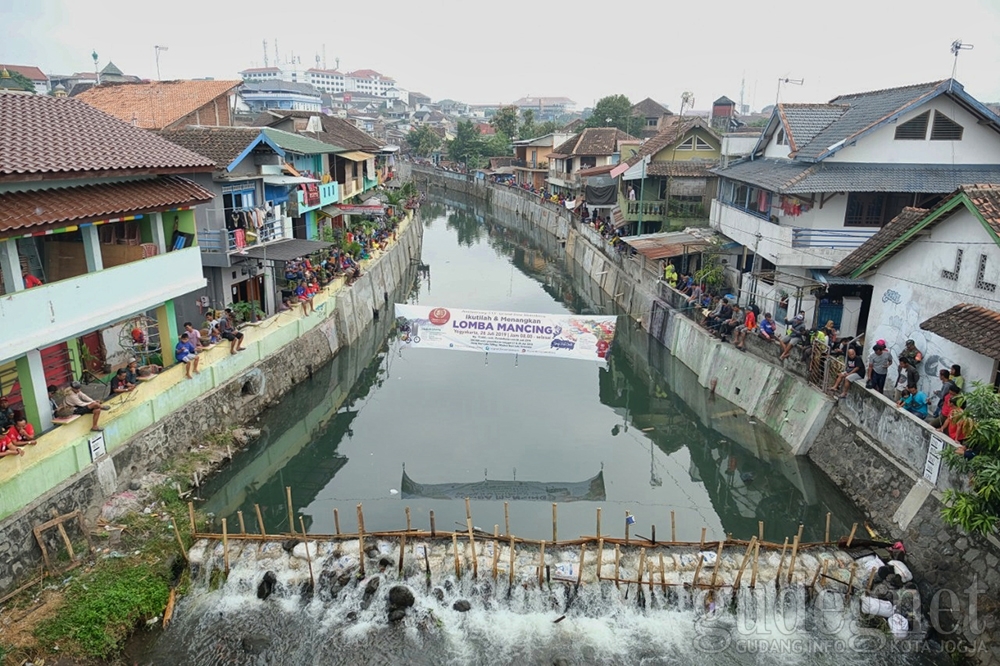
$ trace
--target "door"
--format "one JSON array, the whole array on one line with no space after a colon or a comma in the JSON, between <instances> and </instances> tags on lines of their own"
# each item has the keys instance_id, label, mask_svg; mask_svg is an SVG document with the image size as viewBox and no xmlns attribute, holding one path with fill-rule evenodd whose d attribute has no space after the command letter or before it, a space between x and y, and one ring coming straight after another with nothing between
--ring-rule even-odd
<instances>
[{"instance_id":1,"label":"door","mask_svg":"<svg viewBox=\"0 0 1000 666\"><path fill-rule=\"evenodd\" d=\"M293 238L307 240L307 232L305 215L292 218L293 232Z\"/></svg>"}]
</instances>

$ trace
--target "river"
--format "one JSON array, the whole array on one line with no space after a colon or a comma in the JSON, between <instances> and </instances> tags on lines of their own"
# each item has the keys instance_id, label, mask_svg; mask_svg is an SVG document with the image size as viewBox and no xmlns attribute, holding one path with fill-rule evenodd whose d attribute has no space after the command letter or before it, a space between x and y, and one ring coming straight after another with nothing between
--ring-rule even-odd
<instances>
[{"instance_id":1,"label":"river","mask_svg":"<svg viewBox=\"0 0 1000 666\"><path fill-rule=\"evenodd\" d=\"M864 517L809 460L786 455L776 437L741 411L698 386L694 374L622 318L610 359L606 363L403 348L392 331L392 318L384 314L353 348L344 350L259 418L262 437L201 489L203 509L235 526L241 511L248 526L256 526L255 505L259 505L268 533L288 531L288 488L298 530L300 517L309 533L333 534L336 508L343 532L356 532L356 506L362 503L366 531L404 528L408 506L414 527L427 528L432 510L439 530L464 529L468 495L476 527L504 530L504 499L509 499L510 532L525 538L552 538L552 502L558 501L558 535L563 539L595 533L596 508L602 508L604 534L623 535L626 511L636 516L631 534L670 537L672 512L677 540L751 538L763 522L765 539L780 542L803 526L803 541L822 541L828 512L835 538ZM573 663L761 663L777 659L790 663L905 663L902 655L822 654L800 649L748 651L728 642L720 651L693 650L697 617L688 609L639 612L594 590L578 606L583 617L552 629L553 611L538 599L459 617L449 609L431 615L440 635L429 641L428 626L415 620L402 631L327 600L306 602L291 593L267 611L257 606L250 570L247 579L210 592L205 583L181 603L173 627L151 646L147 663L549 663L559 657ZM412 290L395 298L414 304L527 312L613 314L586 300L563 269L558 247L545 248L470 203L433 199L421 210L424 225L423 256ZM815 637L814 620L804 621L793 637Z\"/></svg>"}]
</instances>

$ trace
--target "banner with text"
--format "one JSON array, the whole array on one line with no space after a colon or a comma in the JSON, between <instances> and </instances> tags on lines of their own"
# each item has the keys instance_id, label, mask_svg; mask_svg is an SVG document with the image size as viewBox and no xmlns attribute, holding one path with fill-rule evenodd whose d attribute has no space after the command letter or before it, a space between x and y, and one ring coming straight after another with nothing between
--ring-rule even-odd
<instances>
[{"instance_id":1,"label":"banner with text","mask_svg":"<svg viewBox=\"0 0 1000 666\"><path fill-rule=\"evenodd\" d=\"M616 316L516 313L487 310L473 310L397 304L395 310L403 343L415 347L559 357L592 360L601 360L607 357L615 332Z\"/></svg>"}]
</instances>

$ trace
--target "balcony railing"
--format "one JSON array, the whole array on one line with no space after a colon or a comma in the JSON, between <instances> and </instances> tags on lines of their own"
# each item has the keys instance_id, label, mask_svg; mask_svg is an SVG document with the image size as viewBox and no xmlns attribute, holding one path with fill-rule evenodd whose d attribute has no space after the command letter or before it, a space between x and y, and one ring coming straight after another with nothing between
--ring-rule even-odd
<instances>
[{"instance_id":1,"label":"balcony railing","mask_svg":"<svg viewBox=\"0 0 1000 666\"><path fill-rule=\"evenodd\" d=\"M0 338L0 363L20 356L33 349L44 348L124 319L134 314L148 311L171 299L182 296L205 286L200 253L197 246L173 251L125 264L5 295L3 307L0 311L0 329L5 332Z\"/></svg>"},{"instance_id":2,"label":"balcony railing","mask_svg":"<svg viewBox=\"0 0 1000 666\"><path fill-rule=\"evenodd\" d=\"M812 248L855 249L872 237L878 228L864 229L824 229L792 228L792 246L796 248Z\"/></svg>"},{"instance_id":3,"label":"balcony railing","mask_svg":"<svg viewBox=\"0 0 1000 666\"><path fill-rule=\"evenodd\" d=\"M204 253L211 253L235 252L240 249L236 240L236 230L203 230L198 232L199 246ZM251 246L284 238L283 226L280 219L271 217L266 219L264 226L259 231L253 230L246 230L246 246Z\"/></svg>"}]
</instances>

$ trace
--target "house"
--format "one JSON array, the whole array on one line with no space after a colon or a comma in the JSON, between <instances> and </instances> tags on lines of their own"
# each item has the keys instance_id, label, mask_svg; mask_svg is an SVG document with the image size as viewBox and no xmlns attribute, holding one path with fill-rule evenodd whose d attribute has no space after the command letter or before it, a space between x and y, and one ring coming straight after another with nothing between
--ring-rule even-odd
<instances>
[{"instance_id":1,"label":"house","mask_svg":"<svg viewBox=\"0 0 1000 666\"><path fill-rule=\"evenodd\" d=\"M962 366L967 384L976 381L997 385L1000 354L1000 316L996 289L1000 278L1000 185L963 185L930 209L908 207L830 270L831 276L864 281L871 286L871 297L863 304L867 310L865 330L867 344L883 338L896 358L907 340L912 338L925 355L920 367L923 389L938 390L937 372L956 363Z\"/></svg>"},{"instance_id":2,"label":"house","mask_svg":"<svg viewBox=\"0 0 1000 666\"><path fill-rule=\"evenodd\" d=\"M394 79L371 69L359 69L346 74L345 78L347 91L355 91L361 93L365 93L380 97L386 97L389 90L396 88L396 83Z\"/></svg>"},{"instance_id":3,"label":"house","mask_svg":"<svg viewBox=\"0 0 1000 666\"><path fill-rule=\"evenodd\" d=\"M741 246L737 280L762 308L776 307L783 291L806 311L821 310L820 319L832 319L846 335L865 325L859 313L865 283L843 278L830 279L828 271L908 207L932 208L965 183L1000 183L1000 119L964 90L960 82L948 80L841 96L823 104L777 104L750 157L714 171L720 176L719 194L712 204L710 225ZM852 312L845 322L840 321L845 310Z\"/></svg>"},{"instance_id":4,"label":"house","mask_svg":"<svg viewBox=\"0 0 1000 666\"><path fill-rule=\"evenodd\" d=\"M231 108L239 81L190 80L125 83L102 83L78 94L75 98L119 119L145 129L160 130L177 128L189 125L231 125Z\"/></svg>"},{"instance_id":5,"label":"house","mask_svg":"<svg viewBox=\"0 0 1000 666\"><path fill-rule=\"evenodd\" d=\"M633 130L631 133L643 139L651 138L664 129L672 120L676 116L665 107L648 97L631 106L630 117L635 119L635 128L630 120L628 129Z\"/></svg>"},{"instance_id":6,"label":"house","mask_svg":"<svg viewBox=\"0 0 1000 666\"><path fill-rule=\"evenodd\" d=\"M565 97L537 97L528 96L517 99L511 105L518 107L522 113L525 109L534 109L536 121L555 120L564 115L573 111L576 105L574 101Z\"/></svg>"},{"instance_id":7,"label":"house","mask_svg":"<svg viewBox=\"0 0 1000 666\"><path fill-rule=\"evenodd\" d=\"M533 138L514 141L515 161L513 165L513 171L518 185L532 187L538 190L545 188L549 167L548 155L559 145L565 142L573 136L569 133L556 132Z\"/></svg>"},{"instance_id":8,"label":"house","mask_svg":"<svg viewBox=\"0 0 1000 666\"><path fill-rule=\"evenodd\" d=\"M4 148L0 163L0 284L4 306L0 310L0 388L40 431L50 428L53 420L45 387L63 387L86 371L99 376L124 365L130 355L159 358L163 365L173 365L172 347L178 333L174 302L205 286L194 222L196 209L214 197L187 175L211 172L212 161L70 97L0 94L0 115L4 120ZM80 419L80 423L68 425L82 439L89 429L89 419ZM36 286L25 288L27 275Z\"/></svg>"},{"instance_id":9,"label":"house","mask_svg":"<svg viewBox=\"0 0 1000 666\"><path fill-rule=\"evenodd\" d=\"M320 91L308 83L300 82L291 82L278 79L261 81L245 81L240 87L240 95L253 114L273 109L280 110L310 111L319 112L322 107L322 95Z\"/></svg>"},{"instance_id":10,"label":"house","mask_svg":"<svg viewBox=\"0 0 1000 666\"><path fill-rule=\"evenodd\" d=\"M735 130L744 125L738 119L737 114L736 103L725 95L713 102L710 121L712 126L717 132L724 133Z\"/></svg>"},{"instance_id":11,"label":"house","mask_svg":"<svg viewBox=\"0 0 1000 666\"><path fill-rule=\"evenodd\" d=\"M622 163L610 172L612 177L620 178L618 204L622 214L617 220L619 225L633 225L636 234L653 233L664 229L667 225L681 228L698 224L698 220L706 219L710 203L716 192L717 177L710 170L720 162L722 139L703 119L671 116L671 121L666 128L640 146L625 146L622 150Z\"/></svg>"},{"instance_id":12,"label":"house","mask_svg":"<svg viewBox=\"0 0 1000 666\"><path fill-rule=\"evenodd\" d=\"M309 137L272 128L192 126L160 133L169 141L211 159L216 164L214 173L200 175L195 181L216 195L212 203L199 209L196 220L198 238L207 285L205 291L184 302L183 317L197 317L196 303L204 299L215 308L237 302L256 302L268 314L275 313L282 273L280 262L315 251L324 245L320 242L320 210L336 213L332 206L340 202L338 182L324 182L323 175L330 173L333 155L344 150Z\"/></svg>"},{"instance_id":13,"label":"house","mask_svg":"<svg viewBox=\"0 0 1000 666\"><path fill-rule=\"evenodd\" d=\"M47 94L50 90L49 78L36 66L4 64L0 64L0 71L4 70L22 75L33 84L37 94Z\"/></svg>"},{"instance_id":14,"label":"house","mask_svg":"<svg viewBox=\"0 0 1000 666\"><path fill-rule=\"evenodd\" d=\"M578 193L583 186L579 172L584 169L616 164L619 158L620 144L624 141L637 141L634 137L612 126L601 128L586 128L578 134L556 146L548 156L549 166L548 184L553 191L569 195Z\"/></svg>"}]
</instances>

